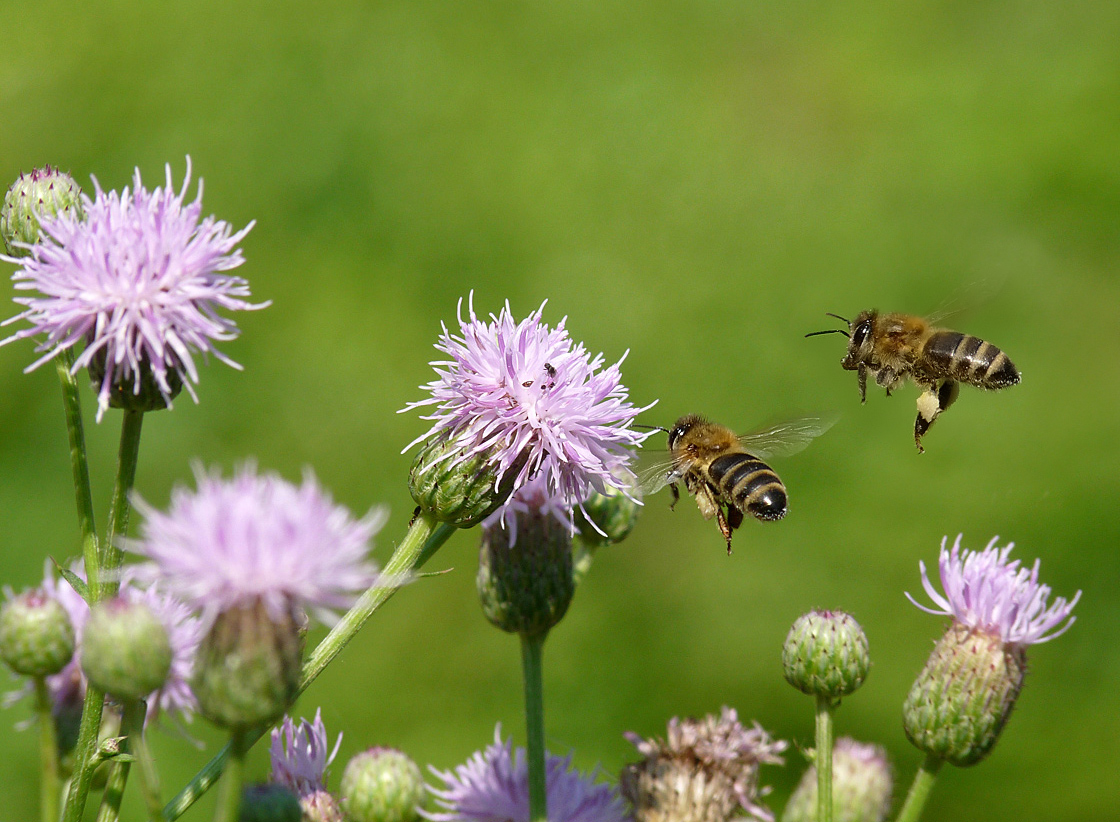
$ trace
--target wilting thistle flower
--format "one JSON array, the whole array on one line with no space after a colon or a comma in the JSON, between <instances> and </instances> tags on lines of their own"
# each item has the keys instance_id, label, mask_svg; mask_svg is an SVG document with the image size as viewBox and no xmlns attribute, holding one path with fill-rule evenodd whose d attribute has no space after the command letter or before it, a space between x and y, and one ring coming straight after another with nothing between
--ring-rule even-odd
<instances>
[{"instance_id":1,"label":"wilting thistle flower","mask_svg":"<svg viewBox=\"0 0 1120 822\"><path fill-rule=\"evenodd\" d=\"M525 749L513 749L512 739L502 742L499 725L495 730L495 742L482 751L476 752L463 764L450 771L431 770L444 784L443 788L427 787L442 811L421 813L427 818L436 822L530 822L528 772ZM627 819L624 805L613 786L597 782L598 768L586 774L572 768L572 757L546 756L546 791L549 822L622 822Z\"/></svg>"},{"instance_id":2,"label":"wilting thistle flower","mask_svg":"<svg viewBox=\"0 0 1120 822\"><path fill-rule=\"evenodd\" d=\"M890 811L893 782L892 770L885 750L880 746L859 742L849 737L843 737L835 741L832 754L833 775L832 788L834 822L883 822ZM782 822L816 822L818 806L817 792L818 786L816 766L809 766L789 800L782 814Z\"/></svg>"},{"instance_id":3,"label":"wilting thistle flower","mask_svg":"<svg viewBox=\"0 0 1120 822\"><path fill-rule=\"evenodd\" d=\"M534 474L543 474L549 494L560 498L569 511L592 492L617 484L619 477L631 478L632 449L650 435L629 429L639 411L627 399L627 389L620 383L619 362L605 368L602 354L591 357L581 344L572 343L562 321L554 329L542 323L543 305L521 322L515 322L509 304L488 323L475 315L472 296L464 320L460 301L458 336L445 328L436 348L451 356L449 360L432 362L438 378L424 387L432 396L408 405L404 410L436 406L424 419L433 420L432 428L408 447L428 439L426 449L439 448L425 459L445 463L448 470L481 458L494 474L489 483L495 491L513 474L508 493L524 485Z\"/></svg>"},{"instance_id":4,"label":"wilting thistle flower","mask_svg":"<svg viewBox=\"0 0 1120 822\"><path fill-rule=\"evenodd\" d=\"M36 290L43 296L15 298L26 310L6 322L24 319L32 325L0 343L43 335L36 351L46 353L25 370L30 371L83 342L85 347L73 364L73 372L89 367L98 391L98 421L109 406L148 410L168 406L184 384L194 400L198 374L192 351L212 356L236 368L241 368L215 348L213 342L233 340L239 332L234 322L219 315L218 311L263 308L270 303L250 304L247 281L224 273L244 262L238 245L253 225L234 233L228 223L209 217L202 219L201 182L194 202L184 203L190 176L190 159L181 191L175 194L168 165L165 186L150 192L144 188L137 168L132 190L105 193L95 181L95 199L82 195L85 219L73 212L40 215L41 241L31 246L27 258L4 258L23 266L13 277L19 290Z\"/></svg>"},{"instance_id":5,"label":"wilting thistle flower","mask_svg":"<svg viewBox=\"0 0 1120 822\"><path fill-rule=\"evenodd\" d=\"M740 810L755 819L770 822L774 819L772 812L758 801L770 790L759 785L759 767L763 764L783 764L780 754L788 747L785 741L772 739L757 723L749 730L739 722L736 711L724 706L719 717L708 715L702 720L672 718L669 722L666 740L643 740L634 732L625 735L645 757L643 761L628 766L623 770L620 784L623 795L632 803L636 822L723 822L740 815Z\"/></svg>"},{"instance_id":6,"label":"wilting thistle flower","mask_svg":"<svg viewBox=\"0 0 1120 822\"><path fill-rule=\"evenodd\" d=\"M1022 687L1026 671L1025 646L1056 638L1076 620L1070 613L1081 595L1079 590L1070 602L1060 596L1049 605L1050 588L1038 582L1039 560L1029 569L1008 558L1014 543L998 549L994 537L983 552L961 551L959 535L951 550L946 550L947 537L942 543L939 564L944 597L936 591L928 577L924 563L920 563L923 586L938 608L926 608L907 595L916 606L930 613L952 616L953 620L944 636L939 640L907 698L904 709L904 726L909 739L922 751L960 766L975 764L985 757L995 744Z\"/></svg>"},{"instance_id":7,"label":"wilting thistle flower","mask_svg":"<svg viewBox=\"0 0 1120 822\"><path fill-rule=\"evenodd\" d=\"M321 718L321 711L317 709L314 721L310 722L304 717L297 726L290 716L285 716L283 722L271 732L270 756L271 764L271 781L285 785L301 797L326 788L327 769L337 754L342 737L340 732L333 749L330 749L326 730Z\"/></svg>"}]
</instances>

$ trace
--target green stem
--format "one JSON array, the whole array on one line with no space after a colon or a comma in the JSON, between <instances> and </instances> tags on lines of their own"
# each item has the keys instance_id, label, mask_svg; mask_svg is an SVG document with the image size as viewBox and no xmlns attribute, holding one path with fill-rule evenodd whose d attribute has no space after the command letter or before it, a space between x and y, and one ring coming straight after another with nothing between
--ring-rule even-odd
<instances>
[{"instance_id":1,"label":"green stem","mask_svg":"<svg viewBox=\"0 0 1120 822\"><path fill-rule=\"evenodd\" d=\"M530 821L535 822L547 822L547 795L544 732L544 713L542 667L543 645L547 634L532 636L521 634L521 643L525 701Z\"/></svg>"},{"instance_id":2,"label":"green stem","mask_svg":"<svg viewBox=\"0 0 1120 822\"><path fill-rule=\"evenodd\" d=\"M215 815L215 822L234 822L238 819L244 771L245 756L252 744L246 731L236 731L231 734L229 746L231 753L225 769L223 784Z\"/></svg>"},{"instance_id":3,"label":"green stem","mask_svg":"<svg viewBox=\"0 0 1120 822\"><path fill-rule=\"evenodd\" d=\"M916 774L903 807L898 816L897 822L917 822L920 818L931 791L938 772L943 764L942 760L928 753L925 761Z\"/></svg>"},{"instance_id":4,"label":"green stem","mask_svg":"<svg viewBox=\"0 0 1120 822\"><path fill-rule=\"evenodd\" d=\"M141 793L144 800L148 818L152 822L162 822L162 801L160 797L160 783L157 769L146 740L146 734L142 731L134 736L132 740L132 751L136 758L137 772ZM146 715L146 706L141 702L142 709Z\"/></svg>"},{"instance_id":5,"label":"green stem","mask_svg":"<svg viewBox=\"0 0 1120 822\"><path fill-rule=\"evenodd\" d=\"M833 816L832 786L833 774L832 758L833 748L833 726L832 717L835 705L828 696L817 694L816 701L815 742L816 746L815 763L817 777L818 797L817 822L832 822Z\"/></svg>"},{"instance_id":6,"label":"green stem","mask_svg":"<svg viewBox=\"0 0 1120 822\"><path fill-rule=\"evenodd\" d=\"M59 819L61 790L57 737L55 725L51 710L52 702L49 690L44 677L36 677L34 681L36 709L40 732L41 782L41 822L55 822Z\"/></svg>"},{"instance_id":7,"label":"green stem","mask_svg":"<svg viewBox=\"0 0 1120 822\"><path fill-rule=\"evenodd\" d=\"M120 815L120 807L130 770L130 762L117 760L112 766L102 796L102 801L97 817L97 822L116 822ZM138 700L125 703L119 732L121 739L120 752L127 754L133 750L133 740L142 736L145 713L144 702Z\"/></svg>"},{"instance_id":8,"label":"green stem","mask_svg":"<svg viewBox=\"0 0 1120 822\"><path fill-rule=\"evenodd\" d=\"M71 463L87 581L91 583L99 578L100 565L93 506L78 385L75 377L71 372L73 353L67 348L60 356L56 365L62 388L65 415L69 438Z\"/></svg>"},{"instance_id":9,"label":"green stem","mask_svg":"<svg viewBox=\"0 0 1120 822\"><path fill-rule=\"evenodd\" d=\"M134 481L138 454L143 412L125 410L123 419L116 480L111 504L108 531L98 557L99 568L88 578L92 600L91 605L114 596L119 588L119 571L122 560L122 551L115 543L118 536L126 531L130 512L128 497ZM94 772L93 760L97 747L105 693L88 683L79 734L74 753L74 773L64 811L63 822L78 822L82 819Z\"/></svg>"},{"instance_id":10,"label":"green stem","mask_svg":"<svg viewBox=\"0 0 1120 822\"><path fill-rule=\"evenodd\" d=\"M357 633L368 618L398 590L400 580L407 581L408 574L419 569L457 529L453 526L437 521L426 511L415 518L404 538L382 570L382 575L391 582L386 585L376 584L367 591L312 652L304 664L299 692L303 692ZM212 758L179 793L163 808L163 818L168 822L178 819L191 805L219 780L231 752L228 745ZM247 736L247 746L251 747L268 729L257 729Z\"/></svg>"}]
</instances>

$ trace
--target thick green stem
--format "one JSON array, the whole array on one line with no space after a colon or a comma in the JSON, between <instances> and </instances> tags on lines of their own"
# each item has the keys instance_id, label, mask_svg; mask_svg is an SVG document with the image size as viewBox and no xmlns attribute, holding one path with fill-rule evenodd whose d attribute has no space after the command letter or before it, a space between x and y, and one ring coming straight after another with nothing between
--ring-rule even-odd
<instances>
[{"instance_id":1,"label":"thick green stem","mask_svg":"<svg viewBox=\"0 0 1120 822\"><path fill-rule=\"evenodd\" d=\"M916 774L903 807L899 814L896 822L917 822L920 818L938 773L944 761L928 753L923 765L919 769Z\"/></svg>"},{"instance_id":2,"label":"thick green stem","mask_svg":"<svg viewBox=\"0 0 1120 822\"><path fill-rule=\"evenodd\" d=\"M115 544L117 537L126 531L130 512L129 497L135 477L143 412L125 410L123 419L116 480L111 504L108 529L105 540L101 545L98 559L99 567L88 579L93 604L114 596L119 588L119 571L122 559L121 549ZM62 822L79 822L83 817L94 770L93 760L96 752L105 694L90 684L87 688L79 734L74 753L75 766Z\"/></svg>"},{"instance_id":3,"label":"thick green stem","mask_svg":"<svg viewBox=\"0 0 1120 822\"><path fill-rule=\"evenodd\" d=\"M97 822L116 822L120 815L120 807L130 770L130 761L115 761L112 766L102 796L102 801L97 817ZM144 702L138 701L129 701L124 706L119 735L122 739L119 752L127 754L131 753L135 746L132 741L142 735L145 716Z\"/></svg>"},{"instance_id":4,"label":"thick green stem","mask_svg":"<svg viewBox=\"0 0 1120 822\"><path fill-rule=\"evenodd\" d=\"M236 731L231 734L229 748L231 753L225 769L223 784L215 815L215 822L234 822L238 819L242 788L245 756L252 743L245 731Z\"/></svg>"},{"instance_id":5,"label":"thick green stem","mask_svg":"<svg viewBox=\"0 0 1120 822\"><path fill-rule=\"evenodd\" d=\"M833 816L832 786L833 770L832 762L833 744L833 727L832 716L835 706L829 697L818 694L816 700L815 745L816 743L815 762L817 776L818 796L817 822L832 822Z\"/></svg>"},{"instance_id":6,"label":"thick green stem","mask_svg":"<svg viewBox=\"0 0 1120 822\"><path fill-rule=\"evenodd\" d=\"M428 513L421 513L412 522L404 538L381 571L387 582L370 588L312 652L304 663L299 693L303 692L357 633L372 614L395 593L411 572L418 570L455 531L456 527L437 521ZM163 818L168 822L178 819L191 805L219 780L230 753L230 747L227 743L195 776L163 809ZM247 746L251 747L268 729L257 729L247 737Z\"/></svg>"},{"instance_id":7,"label":"thick green stem","mask_svg":"<svg viewBox=\"0 0 1120 822\"><path fill-rule=\"evenodd\" d=\"M69 439L71 463L87 581L92 583L100 577L100 565L93 506L78 385L75 377L71 372L73 361L72 351L68 348L60 356L56 364L62 389L65 415Z\"/></svg>"},{"instance_id":8,"label":"thick green stem","mask_svg":"<svg viewBox=\"0 0 1120 822\"><path fill-rule=\"evenodd\" d=\"M37 718L40 732L41 782L41 822L55 822L59 819L61 791L57 737L55 725L51 710L52 702L49 689L43 676L34 679Z\"/></svg>"},{"instance_id":9,"label":"thick green stem","mask_svg":"<svg viewBox=\"0 0 1120 822\"><path fill-rule=\"evenodd\" d=\"M542 668L543 646L546 635L529 636L521 634L521 643L525 699L530 821L535 822L547 822L547 794L544 731L544 713Z\"/></svg>"}]
</instances>

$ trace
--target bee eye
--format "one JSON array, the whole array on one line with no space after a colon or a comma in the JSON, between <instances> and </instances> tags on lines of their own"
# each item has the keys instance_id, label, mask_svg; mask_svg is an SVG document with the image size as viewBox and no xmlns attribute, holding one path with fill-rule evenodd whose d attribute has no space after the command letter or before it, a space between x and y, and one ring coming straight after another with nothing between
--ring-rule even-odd
<instances>
[{"instance_id":1,"label":"bee eye","mask_svg":"<svg viewBox=\"0 0 1120 822\"><path fill-rule=\"evenodd\" d=\"M852 344L856 347L862 347L867 338L870 331L870 325L867 321L857 326L852 335Z\"/></svg>"}]
</instances>

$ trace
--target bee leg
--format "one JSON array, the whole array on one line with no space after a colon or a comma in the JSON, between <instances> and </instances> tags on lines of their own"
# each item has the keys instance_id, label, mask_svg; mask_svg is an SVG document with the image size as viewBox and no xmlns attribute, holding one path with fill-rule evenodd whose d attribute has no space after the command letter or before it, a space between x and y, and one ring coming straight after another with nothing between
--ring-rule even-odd
<instances>
[{"instance_id":1,"label":"bee leg","mask_svg":"<svg viewBox=\"0 0 1120 822\"><path fill-rule=\"evenodd\" d=\"M723 507L717 508L717 522L720 530L725 538L727 546L727 552L730 557L732 551L731 542L731 538L733 527L728 521L724 514ZM729 508L729 513L735 509ZM742 518L740 513L739 521L741 522Z\"/></svg>"},{"instance_id":2,"label":"bee leg","mask_svg":"<svg viewBox=\"0 0 1120 822\"><path fill-rule=\"evenodd\" d=\"M669 486L671 493L672 497L672 501L670 505L670 510L674 509L676 504L679 502L680 496L678 488L676 483L670 483Z\"/></svg>"},{"instance_id":3,"label":"bee leg","mask_svg":"<svg viewBox=\"0 0 1120 822\"><path fill-rule=\"evenodd\" d=\"M916 444L920 453L925 453L921 443L922 436L926 433L940 414L953 404L959 394L959 383L952 380L945 380L934 385L928 386L919 398L917 404L918 412L915 422L914 434Z\"/></svg>"},{"instance_id":4,"label":"bee leg","mask_svg":"<svg viewBox=\"0 0 1120 822\"><path fill-rule=\"evenodd\" d=\"M864 363L860 363L858 367L858 381L861 398L861 404L866 404L867 367Z\"/></svg>"}]
</instances>

